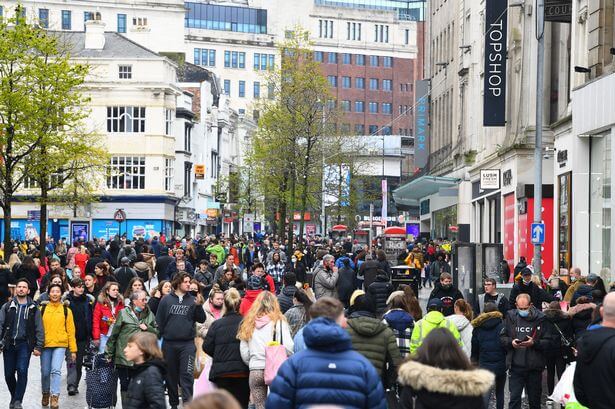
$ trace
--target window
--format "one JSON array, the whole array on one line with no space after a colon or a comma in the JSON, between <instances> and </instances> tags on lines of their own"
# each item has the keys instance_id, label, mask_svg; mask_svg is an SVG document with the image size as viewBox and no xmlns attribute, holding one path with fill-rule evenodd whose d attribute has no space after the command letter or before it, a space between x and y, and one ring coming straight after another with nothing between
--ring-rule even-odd
<instances>
[{"instance_id":1,"label":"window","mask_svg":"<svg viewBox=\"0 0 615 409\"><path fill-rule=\"evenodd\" d=\"M360 41L361 39L361 23L347 22L347 40L353 40Z\"/></svg>"},{"instance_id":2,"label":"window","mask_svg":"<svg viewBox=\"0 0 615 409\"><path fill-rule=\"evenodd\" d=\"M326 105L328 110L331 111L335 109L336 105L336 104L335 100L331 99L328 99L327 101L327 105Z\"/></svg>"},{"instance_id":3,"label":"window","mask_svg":"<svg viewBox=\"0 0 615 409\"><path fill-rule=\"evenodd\" d=\"M133 17L133 26L140 27L146 27L147 25L147 18L145 17Z\"/></svg>"},{"instance_id":4,"label":"window","mask_svg":"<svg viewBox=\"0 0 615 409\"><path fill-rule=\"evenodd\" d=\"M89 21L94 20L94 14L93 12L85 11L84 14L84 22L85 22Z\"/></svg>"},{"instance_id":5,"label":"window","mask_svg":"<svg viewBox=\"0 0 615 409\"><path fill-rule=\"evenodd\" d=\"M224 87L224 92L226 95L230 95L231 91L231 84L230 80L224 80L224 84L223 89Z\"/></svg>"},{"instance_id":6,"label":"window","mask_svg":"<svg viewBox=\"0 0 615 409\"><path fill-rule=\"evenodd\" d=\"M358 135L364 135L365 133L365 128L364 124L355 124L355 134Z\"/></svg>"},{"instance_id":7,"label":"window","mask_svg":"<svg viewBox=\"0 0 615 409\"><path fill-rule=\"evenodd\" d=\"M61 25L63 30L71 30L72 24L72 20L71 11L69 10L62 10L61 14L62 22L61 20Z\"/></svg>"},{"instance_id":8,"label":"window","mask_svg":"<svg viewBox=\"0 0 615 409\"><path fill-rule=\"evenodd\" d=\"M342 100L340 105L341 109L345 112L351 112L351 102L348 100Z\"/></svg>"},{"instance_id":9,"label":"window","mask_svg":"<svg viewBox=\"0 0 615 409\"><path fill-rule=\"evenodd\" d=\"M369 102L369 112L372 113L378 113L378 103L376 102Z\"/></svg>"},{"instance_id":10,"label":"window","mask_svg":"<svg viewBox=\"0 0 615 409\"><path fill-rule=\"evenodd\" d=\"M370 65L374 67L378 67L379 65L379 57L377 56L370 56Z\"/></svg>"},{"instance_id":11,"label":"window","mask_svg":"<svg viewBox=\"0 0 615 409\"><path fill-rule=\"evenodd\" d=\"M343 76L342 79L342 87L345 88L351 88L351 77L347 76Z\"/></svg>"},{"instance_id":12,"label":"window","mask_svg":"<svg viewBox=\"0 0 615 409\"><path fill-rule=\"evenodd\" d=\"M218 161L218 153L212 150L211 155L211 177L215 179L218 175L218 166L219 168Z\"/></svg>"},{"instance_id":13,"label":"window","mask_svg":"<svg viewBox=\"0 0 615 409\"><path fill-rule=\"evenodd\" d=\"M245 52L240 52L238 53L239 57L239 68L244 69L245 67Z\"/></svg>"},{"instance_id":14,"label":"window","mask_svg":"<svg viewBox=\"0 0 615 409\"><path fill-rule=\"evenodd\" d=\"M253 70L260 70L275 69L275 54L266 54L254 53ZM244 67L239 67L242 68Z\"/></svg>"},{"instance_id":15,"label":"window","mask_svg":"<svg viewBox=\"0 0 615 409\"><path fill-rule=\"evenodd\" d=\"M215 66L216 50L212 49L204 49L194 48L194 64L197 65L208 66L213 67Z\"/></svg>"},{"instance_id":16,"label":"window","mask_svg":"<svg viewBox=\"0 0 615 409\"><path fill-rule=\"evenodd\" d=\"M238 66L238 53L236 52L231 52L231 67L233 68L237 68Z\"/></svg>"},{"instance_id":17,"label":"window","mask_svg":"<svg viewBox=\"0 0 615 409\"><path fill-rule=\"evenodd\" d=\"M107 181L107 187L111 189L145 189L145 157L129 156L115 156L111 158L111 164L108 172Z\"/></svg>"},{"instance_id":18,"label":"window","mask_svg":"<svg viewBox=\"0 0 615 409\"><path fill-rule=\"evenodd\" d=\"M174 111L170 109L165 109L165 135L171 135L172 131L173 118L175 116L173 115Z\"/></svg>"},{"instance_id":19,"label":"window","mask_svg":"<svg viewBox=\"0 0 615 409\"><path fill-rule=\"evenodd\" d=\"M328 63L333 64L337 64L337 53L333 52L329 52L328 55Z\"/></svg>"},{"instance_id":20,"label":"window","mask_svg":"<svg viewBox=\"0 0 615 409\"><path fill-rule=\"evenodd\" d=\"M184 162L184 196L188 198L191 194L192 172L192 163L188 162Z\"/></svg>"},{"instance_id":21,"label":"window","mask_svg":"<svg viewBox=\"0 0 615 409\"><path fill-rule=\"evenodd\" d=\"M364 111L364 101L355 101L355 112L359 113L363 113Z\"/></svg>"},{"instance_id":22,"label":"window","mask_svg":"<svg viewBox=\"0 0 615 409\"><path fill-rule=\"evenodd\" d=\"M201 61L201 49L199 48L195 48L194 51L194 63L195 65L199 65Z\"/></svg>"},{"instance_id":23,"label":"window","mask_svg":"<svg viewBox=\"0 0 615 409\"><path fill-rule=\"evenodd\" d=\"M245 81L241 80L239 82L239 97L245 97Z\"/></svg>"},{"instance_id":24,"label":"window","mask_svg":"<svg viewBox=\"0 0 615 409\"><path fill-rule=\"evenodd\" d=\"M383 66L388 68L392 67L393 63L393 58L391 57L383 57Z\"/></svg>"},{"instance_id":25,"label":"window","mask_svg":"<svg viewBox=\"0 0 615 409\"><path fill-rule=\"evenodd\" d=\"M188 123L184 123L184 151L189 152L191 152L191 139L192 125Z\"/></svg>"},{"instance_id":26,"label":"window","mask_svg":"<svg viewBox=\"0 0 615 409\"><path fill-rule=\"evenodd\" d=\"M225 51L224 56L224 67L226 68L230 68L231 60L231 52L229 51Z\"/></svg>"},{"instance_id":27,"label":"window","mask_svg":"<svg viewBox=\"0 0 615 409\"><path fill-rule=\"evenodd\" d=\"M387 79L383 79L382 82L382 90L384 91L388 91L388 92L392 91L392 80Z\"/></svg>"},{"instance_id":28,"label":"window","mask_svg":"<svg viewBox=\"0 0 615 409\"><path fill-rule=\"evenodd\" d=\"M165 186L164 184L165 191L173 191L173 187L174 165L174 159L168 158L166 158L165 161Z\"/></svg>"},{"instance_id":29,"label":"window","mask_svg":"<svg viewBox=\"0 0 615 409\"><path fill-rule=\"evenodd\" d=\"M369 125L369 134L372 135L376 135L378 132L378 126L376 125Z\"/></svg>"},{"instance_id":30,"label":"window","mask_svg":"<svg viewBox=\"0 0 615 409\"><path fill-rule=\"evenodd\" d=\"M145 107L123 106L113 106L111 107L107 107L107 132L116 133L121 133L125 132L130 133L140 133L145 132Z\"/></svg>"},{"instance_id":31,"label":"window","mask_svg":"<svg viewBox=\"0 0 615 409\"><path fill-rule=\"evenodd\" d=\"M275 93L275 85L271 83L269 84L268 85L268 99L274 99Z\"/></svg>"},{"instance_id":32,"label":"window","mask_svg":"<svg viewBox=\"0 0 615 409\"><path fill-rule=\"evenodd\" d=\"M117 14L117 32L120 33L126 33L127 29L127 18L126 14Z\"/></svg>"},{"instance_id":33,"label":"window","mask_svg":"<svg viewBox=\"0 0 615 409\"><path fill-rule=\"evenodd\" d=\"M409 29L405 29L404 36L404 42L407 46L409 44L410 38L410 31Z\"/></svg>"},{"instance_id":34,"label":"window","mask_svg":"<svg viewBox=\"0 0 615 409\"><path fill-rule=\"evenodd\" d=\"M387 43L389 42L389 25L375 24L374 37L374 42Z\"/></svg>"},{"instance_id":35,"label":"window","mask_svg":"<svg viewBox=\"0 0 615 409\"><path fill-rule=\"evenodd\" d=\"M351 58L352 54L348 53L344 53L342 54L343 58L343 64L351 64Z\"/></svg>"},{"instance_id":36,"label":"window","mask_svg":"<svg viewBox=\"0 0 615 409\"><path fill-rule=\"evenodd\" d=\"M319 38L333 38L333 22L332 20L328 20L320 19L319 22Z\"/></svg>"},{"instance_id":37,"label":"window","mask_svg":"<svg viewBox=\"0 0 615 409\"><path fill-rule=\"evenodd\" d=\"M365 65L365 55L359 54L357 55L356 56L356 65L363 66Z\"/></svg>"},{"instance_id":38,"label":"window","mask_svg":"<svg viewBox=\"0 0 615 409\"><path fill-rule=\"evenodd\" d=\"M226 6L192 2L183 2L187 9L185 16L185 27L192 28L227 31L251 33L263 34L267 34L267 10L246 7Z\"/></svg>"},{"instance_id":39,"label":"window","mask_svg":"<svg viewBox=\"0 0 615 409\"><path fill-rule=\"evenodd\" d=\"M119 79L131 79L132 77L132 66L130 65L119 65Z\"/></svg>"},{"instance_id":40,"label":"window","mask_svg":"<svg viewBox=\"0 0 615 409\"><path fill-rule=\"evenodd\" d=\"M365 87L365 78L361 77L356 77L355 80L355 87L359 89L364 89Z\"/></svg>"},{"instance_id":41,"label":"window","mask_svg":"<svg viewBox=\"0 0 615 409\"><path fill-rule=\"evenodd\" d=\"M384 126L381 131L382 135L392 135L392 127L390 126Z\"/></svg>"},{"instance_id":42,"label":"window","mask_svg":"<svg viewBox=\"0 0 615 409\"><path fill-rule=\"evenodd\" d=\"M385 114L392 114L392 104L390 103L382 103L382 113Z\"/></svg>"},{"instance_id":43,"label":"window","mask_svg":"<svg viewBox=\"0 0 615 409\"><path fill-rule=\"evenodd\" d=\"M337 87L337 76L331 76L331 75L327 77L327 79L331 87Z\"/></svg>"},{"instance_id":44,"label":"window","mask_svg":"<svg viewBox=\"0 0 615 409\"><path fill-rule=\"evenodd\" d=\"M314 54L314 61L319 62L323 62L324 56L323 57L323 52L319 51L315 51Z\"/></svg>"},{"instance_id":45,"label":"window","mask_svg":"<svg viewBox=\"0 0 615 409\"><path fill-rule=\"evenodd\" d=\"M340 128L341 133L344 135L349 135L350 133L351 125L348 123L343 123Z\"/></svg>"},{"instance_id":46,"label":"window","mask_svg":"<svg viewBox=\"0 0 615 409\"><path fill-rule=\"evenodd\" d=\"M370 90L377 90L379 89L378 82L379 80L375 78L370 78Z\"/></svg>"},{"instance_id":47,"label":"window","mask_svg":"<svg viewBox=\"0 0 615 409\"><path fill-rule=\"evenodd\" d=\"M274 69L275 67L275 55L273 54L269 54L268 57L268 68L270 69Z\"/></svg>"},{"instance_id":48,"label":"window","mask_svg":"<svg viewBox=\"0 0 615 409\"><path fill-rule=\"evenodd\" d=\"M260 82L255 81L253 84L253 97L257 99L258 98L260 98Z\"/></svg>"},{"instance_id":49,"label":"window","mask_svg":"<svg viewBox=\"0 0 615 409\"><path fill-rule=\"evenodd\" d=\"M38 13L39 17L39 25L43 28L49 28L49 10L47 9L39 9Z\"/></svg>"}]
</instances>

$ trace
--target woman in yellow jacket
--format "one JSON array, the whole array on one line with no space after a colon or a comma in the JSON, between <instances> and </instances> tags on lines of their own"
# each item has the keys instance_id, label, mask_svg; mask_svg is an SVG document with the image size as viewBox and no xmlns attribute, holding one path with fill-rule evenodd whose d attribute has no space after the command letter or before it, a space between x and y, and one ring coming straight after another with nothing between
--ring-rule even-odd
<instances>
[{"instance_id":1,"label":"woman in yellow jacket","mask_svg":"<svg viewBox=\"0 0 615 409\"><path fill-rule=\"evenodd\" d=\"M61 301L62 287L56 284L51 284L48 289L49 301L41 303L41 312L45 336L44 346L41 356L42 407L49 406L53 409L59 409L59 398L61 383L61 369L68 347L72 361L76 359L77 348L74 323L71 309Z\"/></svg>"}]
</instances>

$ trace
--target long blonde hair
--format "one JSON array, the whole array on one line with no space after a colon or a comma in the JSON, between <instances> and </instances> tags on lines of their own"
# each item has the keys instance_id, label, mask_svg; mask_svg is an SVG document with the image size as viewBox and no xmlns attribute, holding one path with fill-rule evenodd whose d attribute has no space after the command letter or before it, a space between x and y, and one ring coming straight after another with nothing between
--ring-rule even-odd
<instances>
[{"instance_id":1,"label":"long blonde hair","mask_svg":"<svg viewBox=\"0 0 615 409\"><path fill-rule=\"evenodd\" d=\"M277 298L270 291L264 291L259 294L241 323L237 336L239 340L247 341L251 340L254 331L256 326L256 319L264 316L268 316L274 324L280 320L285 321L285 318L281 311Z\"/></svg>"}]
</instances>

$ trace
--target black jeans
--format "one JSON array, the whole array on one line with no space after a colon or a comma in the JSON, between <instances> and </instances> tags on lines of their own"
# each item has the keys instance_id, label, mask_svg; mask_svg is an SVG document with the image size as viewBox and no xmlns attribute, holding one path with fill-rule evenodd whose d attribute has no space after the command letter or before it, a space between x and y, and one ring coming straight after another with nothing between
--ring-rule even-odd
<instances>
[{"instance_id":1,"label":"black jeans","mask_svg":"<svg viewBox=\"0 0 615 409\"><path fill-rule=\"evenodd\" d=\"M215 379L215 384L218 388L223 389L227 391L236 398L239 403L241 408L243 409L248 407L250 398L250 391L248 379L247 375L246 377L230 377L226 378L224 377L220 377Z\"/></svg>"},{"instance_id":2,"label":"black jeans","mask_svg":"<svg viewBox=\"0 0 615 409\"><path fill-rule=\"evenodd\" d=\"M505 401L504 391L507 377L506 373L499 374L501 375L496 375L494 387L490 391L490 392L485 395L485 408L489 408L489 403L491 399L492 393L495 390L496 408L499 409L504 409L504 399Z\"/></svg>"},{"instance_id":3,"label":"black jeans","mask_svg":"<svg viewBox=\"0 0 615 409\"><path fill-rule=\"evenodd\" d=\"M555 375L557 374L558 381L560 379L566 367L566 363L560 353L556 355L549 355L546 357L547 379L548 393L549 395L553 392L555 384Z\"/></svg>"},{"instance_id":4,"label":"black jeans","mask_svg":"<svg viewBox=\"0 0 615 409\"><path fill-rule=\"evenodd\" d=\"M77 348L76 359L74 362L70 360L71 355L70 351L67 347L66 354L67 378L67 387L73 386L76 388L78 388L82 375L82 370L83 360L85 353L86 348L90 341L77 341Z\"/></svg>"},{"instance_id":5,"label":"black jeans","mask_svg":"<svg viewBox=\"0 0 615 409\"><path fill-rule=\"evenodd\" d=\"M523 389L525 388L530 409L541 409L542 377L542 370L526 370L522 368L511 367L509 371L509 386L510 396L509 409L521 409L522 393Z\"/></svg>"},{"instance_id":6,"label":"black jeans","mask_svg":"<svg viewBox=\"0 0 615 409\"><path fill-rule=\"evenodd\" d=\"M170 405L179 405L179 387L181 387L182 402L187 403L192 399L194 379L194 364L196 351L196 347L193 340L187 341L171 341L163 340L162 350L167 367L167 374L166 381Z\"/></svg>"}]
</instances>

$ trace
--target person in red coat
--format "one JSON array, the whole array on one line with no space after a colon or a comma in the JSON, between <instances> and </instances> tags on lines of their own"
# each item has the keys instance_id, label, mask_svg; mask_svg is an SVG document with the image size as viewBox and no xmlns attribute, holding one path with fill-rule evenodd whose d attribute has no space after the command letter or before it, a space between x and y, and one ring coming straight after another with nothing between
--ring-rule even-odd
<instances>
[{"instance_id":1,"label":"person in red coat","mask_svg":"<svg viewBox=\"0 0 615 409\"><path fill-rule=\"evenodd\" d=\"M105 284L100 293L93 312L92 336L93 342L99 346L99 353L103 353L108 339L114 324L120 312L124 307L119 290L119 283L109 281Z\"/></svg>"},{"instance_id":2,"label":"person in red coat","mask_svg":"<svg viewBox=\"0 0 615 409\"><path fill-rule=\"evenodd\" d=\"M242 316L245 316L252 306L258 295L264 291L263 286L263 282L262 278L254 274L248 279L246 293L244 297L241 302L239 311Z\"/></svg>"}]
</instances>

